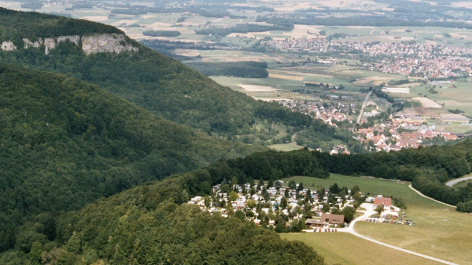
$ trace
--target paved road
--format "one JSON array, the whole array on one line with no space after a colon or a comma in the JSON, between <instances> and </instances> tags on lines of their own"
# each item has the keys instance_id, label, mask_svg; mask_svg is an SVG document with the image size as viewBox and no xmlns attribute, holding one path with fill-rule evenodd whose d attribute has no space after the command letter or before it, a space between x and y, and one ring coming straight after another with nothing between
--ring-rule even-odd
<instances>
[{"instance_id":1,"label":"paved road","mask_svg":"<svg viewBox=\"0 0 472 265\"><path fill-rule=\"evenodd\" d=\"M464 177L452 180L449 181L444 184L448 186L451 187L456 184L463 181L467 180L471 180L472 178L472 176L466 176Z\"/></svg>"},{"instance_id":2,"label":"paved road","mask_svg":"<svg viewBox=\"0 0 472 265\"><path fill-rule=\"evenodd\" d=\"M362 118L365 106L366 106L370 96L372 93L372 91L370 91L367 95L363 103L362 107L360 111L360 113L358 117L357 122L359 125L361 118Z\"/></svg>"},{"instance_id":3,"label":"paved road","mask_svg":"<svg viewBox=\"0 0 472 265\"><path fill-rule=\"evenodd\" d=\"M352 221L347 230L347 232L348 232L356 236L380 245L384 246L397 250L413 255L417 256L438 262L443 264L456 265L458 265L457 264L429 256L415 252L391 245L378 241L362 235L355 232L354 228L355 222L363 220L376 212L375 211L373 205L374 204L365 203L360 206L366 209L366 210L363 216L361 216Z\"/></svg>"}]
</instances>

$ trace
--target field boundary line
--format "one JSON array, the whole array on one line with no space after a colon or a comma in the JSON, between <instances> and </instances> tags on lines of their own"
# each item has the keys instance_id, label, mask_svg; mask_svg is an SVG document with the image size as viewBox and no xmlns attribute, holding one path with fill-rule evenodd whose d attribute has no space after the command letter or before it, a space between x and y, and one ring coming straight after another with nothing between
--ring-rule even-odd
<instances>
[{"instance_id":1,"label":"field boundary line","mask_svg":"<svg viewBox=\"0 0 472 265\"><path fill-rule=\"evenodd\" d=\"M416 190L410 183L409 188L411 189L421 196L436 202L450 207L456 208L456 206L448 204L432 198L427 196L423 194L420 191Z\"/></svg>"}]
</instances>

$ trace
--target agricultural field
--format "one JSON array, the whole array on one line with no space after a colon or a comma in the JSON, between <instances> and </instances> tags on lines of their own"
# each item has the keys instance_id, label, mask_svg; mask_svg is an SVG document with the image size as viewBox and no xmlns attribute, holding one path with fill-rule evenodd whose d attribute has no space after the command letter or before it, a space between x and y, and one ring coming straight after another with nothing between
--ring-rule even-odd
<instances>
[{"instance_id":1,"label":"agricultural field","mask_svg":"<svg viewBox=\"0 0 472 265\"><path fill-rule=\"evenodd\" d=\"M295 89L304 89L305 87L297 81L274 78L243 78L237 77L215 76L210 76L213 80L222 85L227 86L235 90L246 94L256 99L267 101L289 99L306 99L308 96L292 92ZM255 89L262 87L267 89Z\"/></svg>"},{"instance_id":2,"label":"agricultural field","mask_svg":"<svg viewBox=\"0 0 472 265\"><path fill-rule=\"evenodd\" d=\"M303 182L304 186L312 188L329 186L336 183L341 187L345 186L351 188L355 185L359 186L362 192L373 195L393 196L402 199L407 205L406 215L415 222L416 226L395 225L391 224L358 222L355 227L356 232L376 240L399 247L459 264L469 264L472 259L472 248L470 224L472 220L472 215L456 212L451 207L443 205L420 196L407 186L411 183L398 181L359 177L352 177L333 174L326 180L300 176L284 179L284 181L294 180L298 183Z\"/></svg>"},{"instance_id":3,"label":"agricultural field","mask_svg":"<svg viewBox=\"0 0 472 265\"><path fill-rule=\"evenodd\" d=\"M301 241L312 247L321 255L325 257L325 262L330 265L337 264L367 265L388 264L397 264L414 265L418 264L429 265L441 264L436 262L426 259L405 253L361 239L349 233L302 233L298 234L292 233L280 234L280 236L288 240L296 240Z\"/></svg>"}]
</instances>

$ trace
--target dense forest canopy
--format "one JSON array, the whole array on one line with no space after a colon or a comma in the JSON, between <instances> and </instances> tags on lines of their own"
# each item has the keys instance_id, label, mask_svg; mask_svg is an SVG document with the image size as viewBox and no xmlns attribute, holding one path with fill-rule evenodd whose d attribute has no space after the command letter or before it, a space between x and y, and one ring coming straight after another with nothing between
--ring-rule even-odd
<instances>
[{"instance_id":1,"label":"dense forest canopy","mask_svg":"<svg viewBox=\"0 0 472 265\"><path fill-rule=\"evenodd\" d=\"M212 138L191 128L170 122L148 112L93 85L87 84L75 78L56 74L18 68L0 64L0 158L2 162L0 169L0 250L5 250L15 245L15 227L39 214L46 213L52 215L65 211L76 210L102 196L109 196L143 182L162 178L175 173L195 169L220 159L245 155L262 149L255 146L245 146L241 144Z\"/></svg>"},{"instance_id":2,"label":"dense forest canopy","mask_svg":"<svg viewBox=\"0 0 472 265\"><path fill-rule=\"evenodd\" d=\"M472 172L472 140L467 140L454 145L442 146L434 146L426 148L410 149L397 152L380 152L368 154L338 155L331 155L314 151L303 150L285 153L271 151L263 153L256 153L244 158L226 161L227 172L231 172L240 178L241 184L249 178L277 179L297 175L306 175L316 177L322 177L325 171L341 174L357 176L362 175L372 176L380 178L405 180L412 181L413 187L431 197L450 204L457 205L460 211L472 212L472 184L461 188L449 187L443 184L447 180L459 177Z\"/></svg>"},{"instance_id":3,"label":"dense forest canopy","mask_svg":"<svg viewBox=\"0 0 472 265\"><path fill-rule=\"evenodd\" d=\"M121 30L106 25L85 20L73 19L59 16L29 12L20 12L6 9L0 7L0 43L4 41L12 41L20 50L24 45L23 38L27 38L34 41L40 38L50 38L68 35L90 35L98 33L111 33L124 34Z\"/></svg>"},{"instance_id":4,"label":"dense forest canopy","mask_svg":"<svg viewBox=\"0 0 472 265\"><path fill-rule=\"evenodd\" d=\"M227 137L234 139L240 139L232 136L249 135L253 133L251 129L256 122L262 120L274 120L287 124L294 124L293 120L303 120L305 115L300 113L294 113L283 107L255 100L248 96L219 85L210 79L178 61L158 53L132 40L126 39L134 46L139 48L139 52L115 54L103 53L86 56L77 45L66 42L62 42L46 56L43 48L37 49L33 48L25 49L21 45L17 51L0 51L0 60L18 66L66 74L97 85L110 92L128 100L153 113L175 122L193 127L212 135ZM44 20L49 32L54 32L53 36L79 34L75 24L80 25L85 34L92 33L98 31L106 33L118 31L113 27L93 22L78 20L69 20L76 22L70 23L70 31L64 30L64 21L69 21L68 19L35 13L26 13L2 9L11 19L0 19L0 28L4 28L5 39L10 38L22 38L29 35L31 31L41 32L41 23L34 23L25 28L16 22L40 21ZM302 126L316 126L327 127L328 125L307 122ZM266 70L259 67L258 71L265 76Z\"/></svg>"},{"instance_id":5,"label":"dense forest canopy","mask_svg":"<svg viewBox=\"0 0 472 265\"><path fill-rule=\"evenodd\" d=\"M248 61L250 62L189 62L185 64L195 69L199 72L207 76L229 76L233 77L256 78L266 78L270 75L266 69L268 64L259 62L254 62Z\"/></svg>"},{"instance_id":6,"label":"dense forest canopy","mask_svg":"<svg viewBox=\"0 0 472 265\"><path fill-rule=\"evenodd\" d=\"M216 214L212 216L207 212L203 212L195 206L184 203L189 199L190 192L203 176L204 172L195 171L191 173L186 173L163 180L136 187L106 199L102 199L77 211L57 218L55 223L57 236L51 241L42 234L49 224L40 219L35 223L30 223L21 227L21 243L15 249L0 255L0 264L22 264L29 261L53 264L91 264L95 263L118 264L313 264L324 264L322 257L302 242L282 240L276 233L255 225L253 222L244 222L235 217L223 218Z\"/></svg>"},{"instance_id":7,"label":"dense forest canopy","mask_svg":"<svg viewBox=\"0 0 472 265\"><path fill-rule=\"evenodd\" d=\"M32 253L41 252L43 261L66 259L70 262L86 258L92 262L100 260L112 263L134 262L140 263L144 260L162 260L162 255L174 262L183 263L203 262L207 260L234 259L235 264L247 261L251 263L260 263L267 259L272 260L273 254L285 262L297 256L300 252L278 256L280 247L294 249L292 244L281 241L270 232L255 226L250 222L242 222L236 218L222 219L216 213L212 216L186 204L191 196L211 194L211 186L236 178L238 183L250 182L255 179L271 180L294 175L305 175L324 178L328 177L327 171L353 175L366 174L386 178L399 178L403 180L413 180L414 186L427 194L432 188L437 193L428 195L447 201L456 195L458 205L468 206L472 200L471 185L465 188L447 188L441 181L470 172L470 153L472 141L465 141L454 146L433 147L408 150L397 152L360 155L331 155L305 149L291 152L278 152L272 151L255 153L246 157L215 162L207 167L136 187L106 199L102 199L78 211L55 217L52 221L40 215L18 229L19 233L15 249L3 254L0 258L3 263L12 264L19 260L32 258ZM303 244L293 243L307 254L302 256L301 264L321 264L321 259ZM254 235L258 235L274 242L254 241ZM250 252L254 244L265 251ZM48 237L46 231L55 231L52 237ZM260 260L255 259L252 253L258 253ZM210 246L211 252L205 246Z\"/></svg>"}]
</instances>

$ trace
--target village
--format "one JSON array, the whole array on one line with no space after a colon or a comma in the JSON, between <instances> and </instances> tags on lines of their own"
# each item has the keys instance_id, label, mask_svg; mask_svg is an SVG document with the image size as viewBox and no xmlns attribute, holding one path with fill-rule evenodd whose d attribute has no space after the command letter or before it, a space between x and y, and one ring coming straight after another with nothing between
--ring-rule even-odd
<instances>
[{"instance_id":1,"label":"village","mask_svg":"<svg viewBox=\"0 0 472 265\"><path fill-rule=\"evenodd\" d=\"M445 78L469 76L472 75L472 49L468 48L425 44L421 44L414 42L394 42L390 43L368 42L361 42L328 40L325 38L318 38L314 39L297 39L273 40L266 42L267 46L276 50L287 51L304 51L328 54L334 53L353 58L357 58L359 53L367 55L375 61L374 63L365 63L364 66L372 71L427 78ZM318 60L314 62L322 63L337 63L336 59L330 60ZM401 37L395 37L395 40L401 40Z\"/></svg>"},{"instance_id":2,"label":"village","mask_svg":"<svg viewBox=\"0 0 472 265\"><path fill-rule=\"evenodd\" d=\"M353 134L355 139L364 144L366 148L372 151L397 151L409 148L417 148L425 145L431 140L440 138L440 140L449 141L454 141L466 135L436 129L436 126L427 126L426 119L432 117L446 121L458 119L460 115L452 115L441 117L425 108L406 108L401 111L392 114L381 122L369 126L369 117L375 117L382 112L374 107L368 112L363 112L363 117L360 121L360 126L355 127L353 121L353 115L357 114L356 104L350 103L337 103L317 101L295 100L282 100L278 103L296 112L300 112L311 116L315 119L319 119L333 127L337 127L343 122ZM333 154L351 154L347 147L342 146L335 146L330 150L325 150ZM468 125L469 118L458 121Z\"/></svg>"},{"instance_id":3,"label":"village","mask_svg":"<svg viewBox=\"0 0 472 265\"><path fill-rule=\"evenodd\" d=\"M295 100L290 100L285 99L283 100L277 101L282 105L290 109L295 112L299 112L308 115L310 115L314 118L323 120L324 122L333 126L337 126L335 122L342 122L347 120L352 123L353 118L347 115L356 114L356 104L332 103L327 102L323 102Z\"/></svg>"},{"instance_id":4,"label":"village","mask_svg":"<svg viewBox=\"0 0 472 265\"><path fill-rule=\"evenodd\" d=\"M252 183L246 183L242 185L234 184L237 180L233 179L229 184L225 180L220 184L213 186L211 196L196 196L190 199L187 203L197 205L202 211L206 211L212 214L218 214L224 217L235 216L243 220L253 222L257 225L262 225L278 232L298 232L302 231L309 232L349 232L349 225L353 220L380 223L412 225L412 219L407 219L405 214L400 207L394 206L392 198L385 197L381 195L367 196L361 192L359 187L355 186L349 190L345 187L341 188L334 184L328 188L321 188L312 190L304 188L303 182L298 184L291 180L287 185L281 180L264 182L260 180L258 184ZM403 202L395 200L403 206Z\"/></svg>"}]
</instances>

